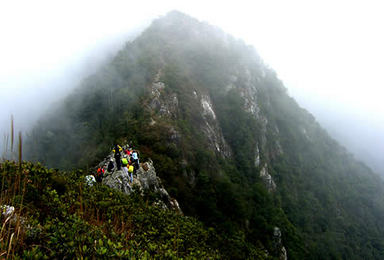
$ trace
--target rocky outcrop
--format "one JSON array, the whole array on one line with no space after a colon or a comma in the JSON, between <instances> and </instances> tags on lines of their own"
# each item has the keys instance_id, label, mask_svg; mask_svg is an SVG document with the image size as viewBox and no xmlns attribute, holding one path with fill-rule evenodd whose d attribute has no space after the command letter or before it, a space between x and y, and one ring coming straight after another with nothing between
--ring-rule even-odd
<instances>
[{"instance_id":1,"label":"rocky outcrop","mask_svg":"<svg viewBox=\"0 0 384 260\"><path fill-rule=\"evenodd\" d=\"M102 181L103 184L115 189L119 190L127 194L131 194L132 192L137 191L143 195L148 192L153 192L159 195L159 199L156 204L165 209L171 209L182 214L182 211L177 200L171 197L163 186L160 179L156 174L155 168L151 159L146 162L141 164L141 166L136 172L133 177L133 181L131 184L127 174L122 170L117 170L115 169L111 172L106 172ZM104 162L99 165L104 165Z\"/></svg>"},{"instance_id":2,"label":"rocky outcrop","mask_svg":"<svg viewBox=\"0 0 384 260\"><path fill-rule=\"evenodd\" d=\"M202 125L202 129L206 137L208 138L210 147L211 149L225 157L231 157L232 153L230 148L225 139L223 135L215 114L211 100L209 95L202 95L200 101L202 109L202 113L204 121L204 124Z\"/></svg>"},{"instance_id":3,"label":"rocky outcrop","mask_svg":"<svg viewBox=\"0 0 384 260\"><path fill-rule=\"evenodd\" d=\"M269 165L265 164L260 171L260 176L264 183L266 187L269 192L272 192L276 190L276 185L272 177L268 172L268 166Z\"/></svg>"},{"instance_id":4,"label":"rocky outcrop","mask_svg":"<svg viewBox=\"0 0 384 260\"><path fill-rule=\"evenodd\" d=\"M178 106L178 102L179 102L176 94L166 95L162 95L162 92L165 87L164 83L159 81L155 81L157 82L152 83L151 90L151 99L149 104L149 108L153 111L158 113L160 117L166 117L175 119L177 114Z\"/></svg>"},{"instance_id":5,"label":"rocky outcrop","mask_svg":"<svg viewBox=\"0 0 384 260\"><path fill-rule=\"evenodd\" d=\"M254 162L255 167L259 167L260 163L260 151L258 145L256 145L255 154L255 164Z\"/></svg>"},{"instance_id":6,"label":"rocky outcrop","mask_svg":"<svg viewBox=\"0 0 384 260\"><path fill-rule=\"evenodd\" d=\"M115 189L119 190L127 194L129 194L134 191L133 190L133 185L131 185L129 181L128 176L123 170L116 170L111 173L106 173L102 181L103 184Z\"/></svg>"},{"instance_id":7,"label":"rocky outcrop","mask_svg":"<svg viewBox=\"0 0 384 260\"><path fill-rule=\"evenodd\" d=\"M274 227L273 240L274 252L275 250L274 255L278 257L279 260L288 260L287 253L287 252L284 246L283 246L281 237L282 235L280 230L278 227Z\"/></svg>"}]
</instances>

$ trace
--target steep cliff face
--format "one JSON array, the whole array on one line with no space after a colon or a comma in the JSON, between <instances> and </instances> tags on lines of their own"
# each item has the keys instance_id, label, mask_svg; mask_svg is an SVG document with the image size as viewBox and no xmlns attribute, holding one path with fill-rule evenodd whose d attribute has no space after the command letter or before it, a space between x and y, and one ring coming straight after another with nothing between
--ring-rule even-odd
<instances>
[{"instance_id":1,"label":"steep cliff face","mask_svg":"<svg viewBox=\"0 0 384 260\"><path fill-rule=\"evenodd\" d=\"M218 29L177 12L173 12L161 19L157 20L133 42L128 43L104 69L84 82L76 93L68 98L61 112L42 122L35 132L30 150L54 166L68 166L68 161L81 166L101 159L113 142L128 138L133 141L145 157L153 159L157 172L171 196L177 198L185 214L197 216L208 225L216 228L234 243L221 242L231 258L257 257L252 252L267 252L270 256L298 259L344 258L349 259L384 257L384 241L371 238L383 236L384 230L380 222L384 215L384 184L368 168L354 159L321 128L311 114L300 108L288 94L273 70L264 65L254 49L231 37ZM69 154L67 160L63 161L62 151Z\"/></svg>"},{"instance_id":2,"label":"steep cliff face","mask_svg":"<svg viewBox=\"0 0 384 260\"><path fill-rule=\"evenodd\" d=\"M196 115L201 119L198 125L194 125L194 127L199 129L207 139L208 147L210 150L224 157L231 158L231 149L225 140L214 110L209 94L198 94L197 90L193 90L193 98L190 105L196 107L197 111ZM179 101L177 93L164 90L168 86L159 79L163 76L160 68L149 88L150 94L147 108L148 112L152 114L151 124L154 125L158 119L162 121L167 120L172 121L181 120L183 105L179 105ZM178 131L172 126L170 131L171 139L177 144L180 137ZM169 124L174 125L174 122Z\"/></svg>"}]
</instances>

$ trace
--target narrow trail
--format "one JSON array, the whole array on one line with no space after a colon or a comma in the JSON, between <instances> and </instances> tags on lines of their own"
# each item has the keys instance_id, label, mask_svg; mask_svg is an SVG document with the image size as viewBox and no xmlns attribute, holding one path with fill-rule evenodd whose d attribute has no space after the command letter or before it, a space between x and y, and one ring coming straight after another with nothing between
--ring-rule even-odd
<instances>
[{"instance_id":1,"label":"narrow trail","mask_svg":"<svg viewBox=\"0 0 384 260\"><path fill-rule=\"evenodd\" d=\"M115 146L111 151L107 157L94 168L94 175L90 175L86 176L86 181L91 187L96 181L102 184L121 191L127 194L137 191L143 195L147 192L153 192L159 194L159 199L156 204L165 209L169 209L174 210L179 213L183 214L178 202L175 198L172 198L162 184L161 179L157 176L155 168L151 159L140 164L140 153L127 145L121 146Z\"/></svg>"}]
</instances>

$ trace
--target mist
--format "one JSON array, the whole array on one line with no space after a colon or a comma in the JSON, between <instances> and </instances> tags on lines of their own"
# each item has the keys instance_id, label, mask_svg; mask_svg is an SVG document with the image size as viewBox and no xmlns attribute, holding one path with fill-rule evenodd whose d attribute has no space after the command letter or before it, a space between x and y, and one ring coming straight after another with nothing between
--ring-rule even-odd
<instances>
[{"instance_id":1,"label":"mist","mask_svg":"<svg viewBox=\"0 0 384 260\"><path fill-rule=\"evenodd\" d=\"M337 140L355 155L356 159L364 161L377 172L384 174L384 163L382 157L384 150L384 127L383 116L384 110L381 99L384 80L381 76L381 70L384 66L384 40L380 33L384 22L381 12L382 8L380 1L323 1L316 3L298 0L288 1L195 1L191 3L179 1L163 1L159 3L148 1L133 4L126 1L67 1L63 4L50 1L37 0L30 3L22 3L17 1L1 2L0 7L0 29L2 33L0 49L0 95L2 99L0 106L0 133L9 133L10 115L14 114L16 130L26 131L44 113L76 87L83 78L94 72L114 54L128 40L132 38L154 19L174 9L178 10L214 25L254 46L266 63L275 70L288 89L289 94L295 98L301 106L313 113L322 126Z\"/></svg>"},{"instance_id":2,"label":"mist","mask_svg":"<svg viewBox=\"0 0 384 260\"><path fill-rule=\"evenodd\" d=\"M64 16L69 15L58 6L51 5L45 1L37 1L36 5L30 6L29 13L24 10L28 5L21 9L18 3L3 4L0 13L0 28L2 32L0 50L0 96L2 100L0 104L0 155L5 156L4 152L9 148L11 129L11 117L14 117L14 129L16 134L20 131L25 136L28 132L46 113L50 112L87 77L94 73L116 55L117 51L123 47L125 43L135 38L142 30L148 26L152 18L134 16L123 23L119 17L104 23L109 24L109 28L100 27L102 22L95 20L95 16L100 14L96 11L90 20L83 22L74 16L72 22L65 21ZM38 10L43 4L46 9ZM72 3L63 9L73 7ZM42 16L36 20L36 15ZM76 13L80 13L78 9Z\"/></svg>"},{"instance_id":3,"label":"mist","mask_svg":"<svg viewBox=\"0 0 384 260\"><path fill-rule=\"evenodd\" d=\"M365 163L376 172L384 176L384 162L383 158L384 150L384 120L380 113L380 108L365 111L360 108L347 103L337 102L331 99L321 98L317 98L307 93L301 92L291 88L292 94L301 105L312 113L323 127L327 130L329 134L352 153L356 159ZM361 93L361 99L369 99L366 93ZM374 92L378 95L381 93Z\"/></svg>"}]
</instances>

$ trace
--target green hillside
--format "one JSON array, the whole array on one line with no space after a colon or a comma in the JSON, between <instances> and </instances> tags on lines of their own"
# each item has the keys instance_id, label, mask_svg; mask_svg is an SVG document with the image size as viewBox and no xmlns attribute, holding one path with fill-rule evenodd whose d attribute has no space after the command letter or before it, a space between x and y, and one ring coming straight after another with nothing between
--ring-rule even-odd
<instances>
[{"instance_id":1,"label":"green hillside","mask_svg":"<svg viewBox=\"0 0 384 260\"><path fill-rule=\"evenodd\" d=\"M384 214L384 186L382 180L354 158L321 128L311 114L300 108L294 100L288 96L285 88L272 69L266 66L253 48L213 27L177 12L172 12L166 16L157 20L136 39L127 43L111 61L95 74L86 79L60 106L41 120L30 134L26 146L28 159L42 162L50 167L65 169L86 169L95 165L107 154L114 143L123 143L130 140L140 151L144 159L151 158L168 191L177 199L185 215L195 217L219 234L215 246L223 258L239 259L253 258L265 249L271 257L283 257L285 249L289 259L382 259L384 255L384 228L381 224Z\"/></svg>"},{"instance_id":2,"label":"green hillside","mask_svg":"<svg viewBox=\"0 0 384 260\"><path fill-rule=\"evenodd\" d=\"M220 259L219 251L214 249L217 235L212 229L208 230L194 218L180 216L175 212L162 209L154 205L150 194L143 197L137 194L129 196L103 185L97 184L90 186L86 185L83 171L62 172L44 167L39 164L25 163L19 164L7 161L0 164L0 173L2 189L1 193L2 213L0 217L2 225L0 233L0 254L2 258L17 259L115 259L144 259L162 258L172 259L183 258L192 259L201 258ZM6 214L5 204L13 205L14 209L12 213Z\"/></svg>"}]
</instances>

